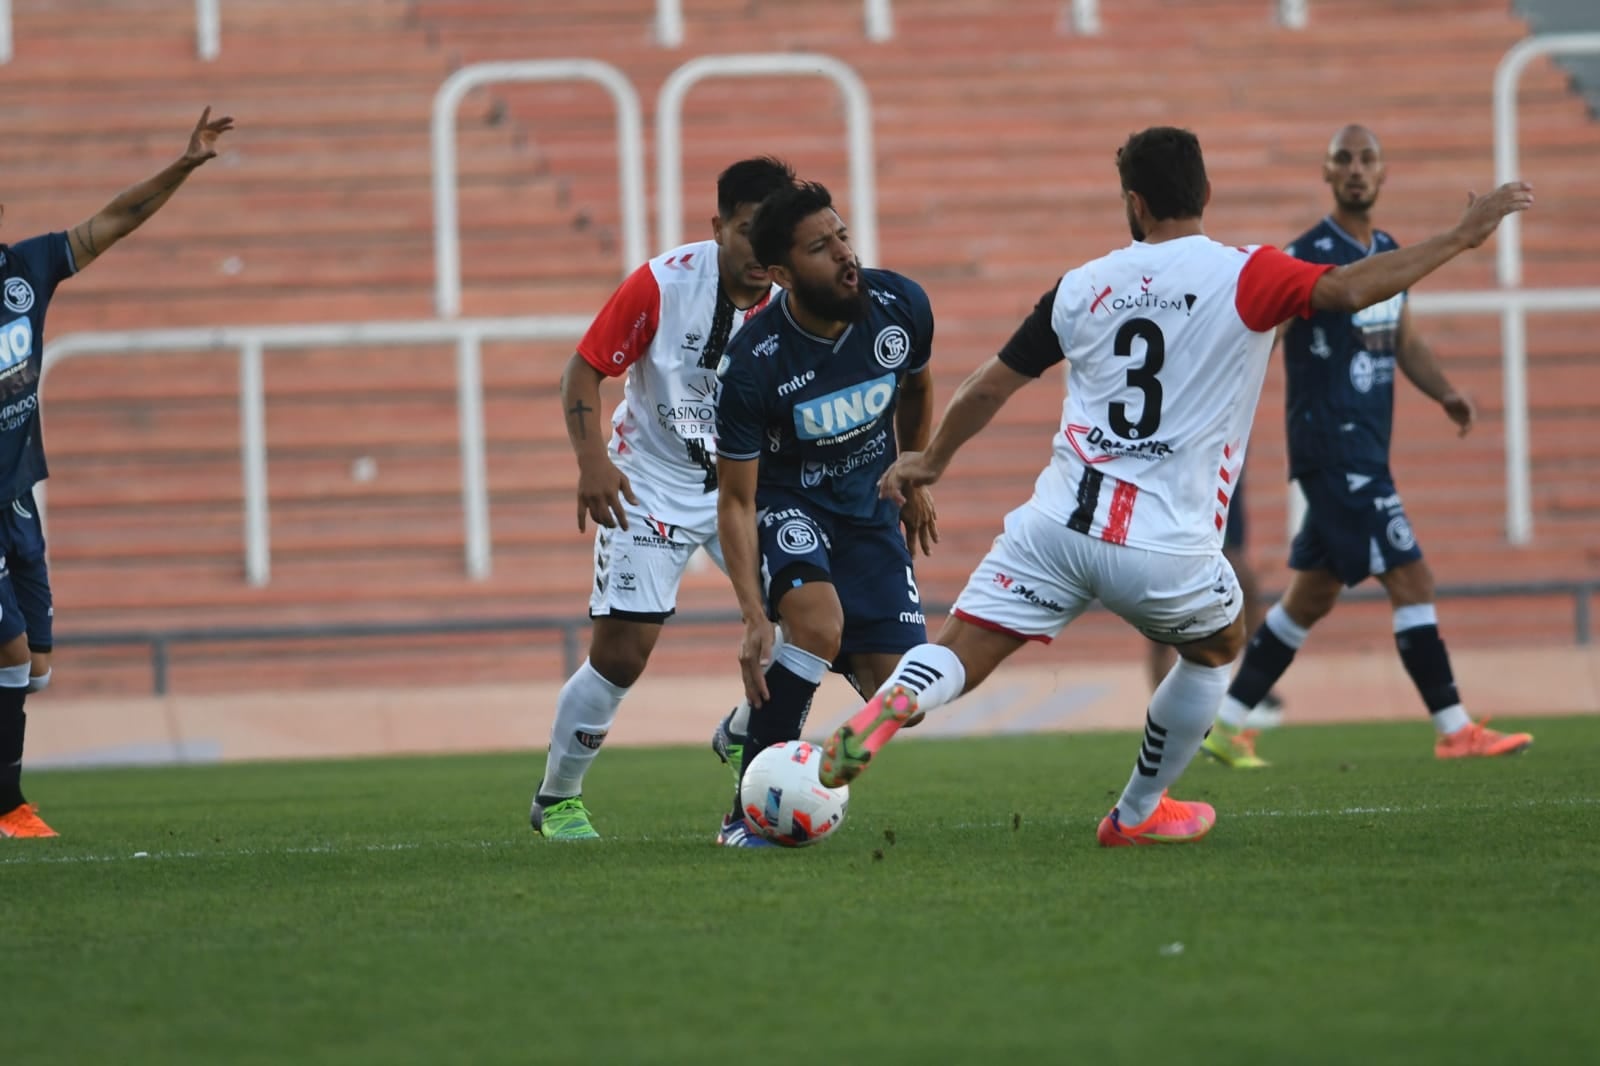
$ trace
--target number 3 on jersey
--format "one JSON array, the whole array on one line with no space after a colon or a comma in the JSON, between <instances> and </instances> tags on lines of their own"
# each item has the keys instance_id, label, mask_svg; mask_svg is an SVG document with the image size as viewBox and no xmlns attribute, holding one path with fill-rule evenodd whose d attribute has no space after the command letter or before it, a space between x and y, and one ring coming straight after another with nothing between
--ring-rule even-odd
<instances>
[{"instance_id":1,"label":"number 3 on jersey","mask_svg":"<svg viewBox=\"0 0 1600 1066\"><path fill-rule=\"evenodd\" d=\"M1165 347L1164 336L1157 324L1147 318L1133 318L1122 325L1114 339L1113 355L1120 357L1132 357L1134 339L1144 341L1144 363L1129 367L1126 373L1126 386L1141 391L1140 416L1136 423L1129 421L1127 405L1121 401L1110 403L1108 412L1110 425L1114 433L1128 439L1147 439L1156 433L1160 425L1163 394L1158 374L1164 363Z\"/></svg>"}]
</instances>

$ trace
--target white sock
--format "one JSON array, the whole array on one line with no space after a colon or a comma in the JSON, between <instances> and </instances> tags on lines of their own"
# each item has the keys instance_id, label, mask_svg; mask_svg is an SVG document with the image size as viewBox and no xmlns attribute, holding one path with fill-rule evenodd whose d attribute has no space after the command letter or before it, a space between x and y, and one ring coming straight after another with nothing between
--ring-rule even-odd
<instances>
[{"instance_id":1,"label":"white sock","mask_svg":"<svg viewBox=\"0 0 1600 1066\"><path fill-rule=\"evenodd\" d=\"M584 774L595 757L616 716L619 704L629 689L611 683L598 673L587 659L563 687L559 695L545 771L537 796L552 798L567 798L581 794Z\"/></svg>"},{"instance_id":2,"label":"white sock","mask_svg":"<svg viewBox=\"0 0 1600 1066\"><path fill-rule=\"evenodd\" d=\"M1225 697L1221 706L1216 715L1217 721L1231 729L1236 730L1244 728L1248 715L1252 709L1230 695Z\"/></svg>"},{"instance_id":3,"label":"white sock","mask_svg":"<svg viewBox=\"0 0 1600 1066\"><path fill-rule=\"evenodd\" d=\"M899 684L917 693L918 710L927 711L952 701L962 694L966 680L965 668L959 657L950 648L937 644L922 644L905 653L888 679L878 691L883 693L890 685Z\"/></svg>"},{"instance_id":4,"label":"white sock","mask_svg":"<svg viewBox=\"0 0 1600 1066\"><path fill-rule=\"evenodd\" d=\"M1132 775L1117 805L1121 823L1126 829L1139 825L1152 815L1164 791L1179 778L1198 751L1228 685L1231 666L1206 667L1182 658L1157 688L1150 701L1142 746Z\"/></svg>"},{"instance_id":5,"label":"white sock","mask_svg":"<svg viewBox=\"0 0 1600 1066\"><path fill-rule=\"evenodd\" d=\"M1282 643L1296 651L1302 647L1309 634L1309 630L1295 623L1284 608L1281 601L1270 607L1263 622Z\"/></svg>"},{"instance_id":6,"label":"white sock","mask_svg":"<svg viewBox=\"0 0 1600 1066\"><path fill-rule=\"evenodd\" d=\"M1471 719L1462 704L1457 703L1430 715L1439 735L1449 735L1455 733L1471 724Z\"/></svg>"}]
</instances>

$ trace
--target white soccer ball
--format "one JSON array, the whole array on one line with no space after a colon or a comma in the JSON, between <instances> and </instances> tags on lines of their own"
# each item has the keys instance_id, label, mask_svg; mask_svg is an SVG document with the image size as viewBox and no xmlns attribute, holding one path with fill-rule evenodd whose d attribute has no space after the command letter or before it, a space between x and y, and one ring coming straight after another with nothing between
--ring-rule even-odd
<instances>
[{"instance_id":1,"label":"white soccer ball","mask_svg":"<svg viewBox=\"0 0 1600 1066\"><path fill-rule=\"evenodd\" d=\"M835 832L845 819L849 797L848 786L835 789L826 788L819 782L819 770L823 756L822 747L805 741L795 740L774 745L759 753L745 772L740 789L740 798L746 824L750 830L784 847L803 847L817 843Z\"/></svg>"}]
</instances>

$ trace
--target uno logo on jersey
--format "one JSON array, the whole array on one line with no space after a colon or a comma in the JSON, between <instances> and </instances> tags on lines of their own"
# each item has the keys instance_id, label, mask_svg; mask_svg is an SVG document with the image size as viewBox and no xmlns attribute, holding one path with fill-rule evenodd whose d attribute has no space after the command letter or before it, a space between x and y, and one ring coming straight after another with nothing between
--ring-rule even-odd
<instances>
[{"instance_id":1,"label":"uno logo on jersey","mask_svg":"<svg viewBox=\"0 0 1600 1066\"><path fill-rule=\"evenodd\" d=\"M27 317L20 317L0 327L0 371L6 370L28 360L33 352L33 337L31 323Z\"/></svg>"},{"instance_id":2,"label":"uno logo on jersey","mask_svg":"<svg viewBox=\"0 0 1600 1066\"><path fill-rule=\"evenodd\" d=\"M885 374L879 378L799 403L795 406L793 414L797 437L805 441L842 440L875 423L891 404L895 391L895 375Z\"/></svg>"},{"instance_id":3,"label":"uno logo on jersey","mask_svg":"<svg viewBox=\"0 0 1600 1066\"><path fill-rule=\"evenodd\" d=\"M6 280L3 289L3 299L4 305L8 310L19 313L24 313L30 310L34 303L34 293L29 284L24 278L14 277Z\"/></svg>"},{"instance_id":4,"label":"uno logo on jersey","mask_svg":"<svg viewBox=\"0 0 1600 1066\"><path fill-rule=\"evenodd\" d=\"M908 333L899 325L891 325L880 331L874 341L874 354L880 365L887 369L895 369L904 363L910 352L910 343Z\"/></svg>"}]
</instances>

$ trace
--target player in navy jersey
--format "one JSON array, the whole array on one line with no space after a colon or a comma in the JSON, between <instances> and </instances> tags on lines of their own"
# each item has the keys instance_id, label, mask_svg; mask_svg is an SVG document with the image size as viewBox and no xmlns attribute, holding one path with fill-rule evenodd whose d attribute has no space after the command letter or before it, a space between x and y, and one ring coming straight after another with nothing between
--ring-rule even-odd
<instances>
[{"instance_id":1,"label":"player in navy jersey","mask_svg":"<svg viewBox=\"0 0 1600 1066\"><path fill-rule=\"evenodd\" d=\"M1308 504L1303 524L1292 544L1289 565L1294 572L1287 591L1255 631L1205 750L1237 768L1264 766L1245 718L1288 668L1311 628L1333 609L1343 589L1375 576L1389 594L1397 651L1436 727L1435 754L1440 758L1507 755L1525 750L1533 741L1528 733L1503 734L1472 721L1463 707L1437 623L1433 578L1395 487L1389 465L1396 371L1436 402L1463 437L1475 423L1472 401L1452 387L1436 356L1415 330L1404 292L1351 314L1326 310L1290 325L1282 335L1287 382L1286 414L1290 477L1298 482ZM1322 172L1333 193L1334 210L1286 249L1300 259L1320 264L1349 265L1399 246L1392 236L1374 226L1371 215L1386 174L1378 139L1365 127L1351 124L1332 137Z\"/></svg>"},{"instance_id":2,"label":"player in navy jersey","mask_svg":"<svg viewBox=\"0 0 1600 1066\"><path fill-rule=\"evenodd\" d=\"M718 370L718 531L746 630L739 658L751 711L744 764L769 745L799 737L816 688L830 668L844 673L865 693L877 689L905 650L925 641L925 620L912 565L913 544L926 554L938 537L931 497L922 489L901 505L878 497L877 481L900 451L924 447L932 421L932 391L927 370L935 324L923 288L900 274L862 267L826 187L805 184L770 195L758 211L750 236L756 255L784 291L729 344ZM746 847L757 840L744 829L737 796L717 842ZM774 654L772 620L781 620L784 641Z\"/></svg>"},{"instance_id":3,"label":"player in navy jersey","mask_svg":"<svg viewBox=\"0 0 1600 1066\"><path fill-rule=\"evenodd\" d=\"M194 170L216 155L215 141L232 127L232 118L211 119L208 107L192 131L184 155L154 176L131 187L69 232L55 232L0 247L0 331L5 343L0 346L0 500L7 501L0 512L0 838L57 837L20 790L28 695L50 684L53 612L43 535L31 489L47 477L38 402L45 314L58 284L83 269L155 213Z\"/></svg>"}]
</instances>

